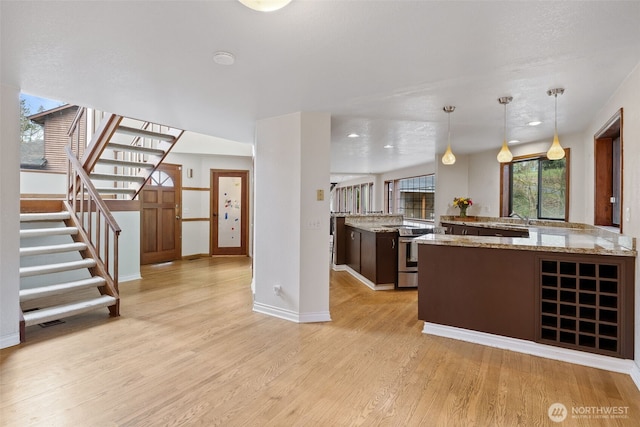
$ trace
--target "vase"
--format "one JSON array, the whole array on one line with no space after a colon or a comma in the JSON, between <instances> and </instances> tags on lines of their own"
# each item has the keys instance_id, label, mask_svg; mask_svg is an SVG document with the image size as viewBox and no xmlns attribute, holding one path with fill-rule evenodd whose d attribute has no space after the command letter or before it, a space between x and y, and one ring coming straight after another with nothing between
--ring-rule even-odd
<instances>
[{"instance_id":1,"label":"vase","mask_svg":"<svg viewBox=\"0 0 640 427\"><path fill-rule=\"evenodd\" d=\"M460 211L460 215L459 216L463 218L467 217L467 206L461 206L459 207Z\"/></svg>"}]
</instances>

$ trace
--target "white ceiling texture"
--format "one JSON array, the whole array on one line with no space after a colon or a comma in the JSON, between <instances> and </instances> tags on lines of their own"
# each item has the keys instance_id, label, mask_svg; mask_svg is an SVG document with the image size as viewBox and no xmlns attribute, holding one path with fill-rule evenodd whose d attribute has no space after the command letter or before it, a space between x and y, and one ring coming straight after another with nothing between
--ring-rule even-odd
<instances>
[{"instance_id":1,"label":"white ceiling texture","mask_svg":"<svg viewBox=\"0 0 640 427\"><path fill-rule=\"evenodd\" d=\"M324 111L332 113L331 173L336 174L378 173L432 161L436 152L444 152L447 136L447 114L441 109L446 105L457 106L451 117L453 153L468 153L501 148L504 109L496 99L502 96L514 97L508 108L509 138L527 142L553 138L554 102L546 90L562 86L567 92L558 98L559 135L583 131L594 115L640 60L640 1L366 1L294 0L280 11L265 13L253 11L235 0L203 1L0 1L1 22L1 80L27 93L84 105L244 143L253 143L256 120L301 111ZM213 62L216 50L234 53L236 63L228 67ZM534 119L544 122L536 128L525 125ZM361 134L360 138L347 138L350 132Z\"/></svg>"}]
</instances>

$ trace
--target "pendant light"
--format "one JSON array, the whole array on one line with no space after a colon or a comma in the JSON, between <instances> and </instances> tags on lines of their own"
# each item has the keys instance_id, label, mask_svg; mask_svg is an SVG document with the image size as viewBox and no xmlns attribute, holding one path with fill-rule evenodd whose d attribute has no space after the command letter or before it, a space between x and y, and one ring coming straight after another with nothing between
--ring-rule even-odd
<instances>
[{"instance_id":1,"label":"pendant light","mask_svg":"<svg viewBox=\"0 0 640 427\"><path fill-rule=\"evenodd\" d=\"M504 137L501 149L497 156L497 160L501 163L507 163L512 162L513 156L508 147L507 142L507 104L511 102L513 98L511 97L498 97L498 102L504 106Z\"/></svg>"},{"instance_id":2,"label":"pendant light","mask_svg":"<svg viewBox=\"0 0 640 427\"><path fill-rule=\"evenodd\" d=\"M445 165L452 165L455 163L456 159L454 155L451 150L450 142L451 136L451 113L455 110L455 106L446 106L442 108L448 115L448 137L447 141L448 143L447 148L442 158L442 163Z\"/></svg>"},{"instance_id":3,"label":"pendant light","mask_svg":"<svg viewBox=\"0 0 640 427\"><path fill-rule=\"evenodd\" d=\"M555 97L555 112L554 131L554 135L553 142L551 146L547 152L547 158L551 160L559 160L565 157L565 151L561 146L559 142L558 134L557 129L557 98L558 94L562 95L564 92L564 88L555 88L547 91L547 95Z\"/></svg>"},{"instance_id":4,"label":"pendant light","mask_svg":"<svg viewBox=\"0 0 640 427\"><path fill-rule=\"evenodd\" d=\"M242 4L254 10L264 12L269 12L278 10L282 8L291 2L291 0L239 0Z\"/></svg>"}]
</instances>

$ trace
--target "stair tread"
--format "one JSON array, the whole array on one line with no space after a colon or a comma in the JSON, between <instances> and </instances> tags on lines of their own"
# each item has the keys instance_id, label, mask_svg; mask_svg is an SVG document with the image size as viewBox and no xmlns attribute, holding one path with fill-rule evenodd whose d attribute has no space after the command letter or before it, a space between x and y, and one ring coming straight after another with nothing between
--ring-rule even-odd
<instances>
[{"instance_id":1,"label":"stair tread","mask_svg":"<svg viewBox=\"0 0 640 427\"><path fill-rule=\"evenodd\" d=\"M151 169L155 167L155 164L147 162L140 162L128 161L113 159L99 159L96 163L103 165L107 165L136 168Z\"/></svg>"},{"instance_id":2,"label":"stair tread","mask_svg":"<svg viewBox=\"0 0 640 427\"><path fill-rule=\"evenodd\" d=\"M20 222L45 221L53 221L66 220L70 218L70 213L67 211L60 212L34 213L20 213Z\"/></svg>"},{"instance_id":3,"label":"stair tread","mask_svg":"<svg viewBox=\"0 0 640 427\"><path fill-rule=\"evenodd\" d=\"M134 194L136 191L136 189L130 188L126 188L106 187L95 188L99 193L114 194Z\"/></svg>"},{"instance_id":4,"label":"stair tread","mask_svg":"<svg viewBox=\"0 0 640 427\"><path fill-rule=\"evenodd\" d=\"M120 133L134 136L138 136L147 138L163 140L169 142L171 142L176 139L173 135L142 129L125 126L120 126L116 129L116 133Z\"/></svg>"},{"instance_id":5,"label":"stair tread","mask_svg":"<svg viewBox=\"0 0 640 427\"><path fill-rule=\"evenodd\" d=\"M85 258L80 260L60 263L56 263L32 266L28 267L20 267L20 277L28 277L45 274L88 268L95 267L97 262L91 258Z\"/></svg>"},{"instance_id":6,"label":"stair tread","mask_svg":"<svg viewBox=\"0 0 640 427\"><path fill-rule=\"evenodd\" d=\"M24 318L25 326L31 326L37 324L72 316L96 309L113 305L117 302L117 298L107 295L71 303L27 312L23 314Z\"/></svg>"},{"instance_id":7,"label":"stair tread","mask_svg":"<svg viewBox=\"0 0 640 427\"><path fill-rule=\"evenodd\" d=\"M55 245L47 245L30 247L26 247L20 248L20 256L26 256L57 253L76 251L82 251L87 249L87 244L80 242L74 242L72 243L61 244Z\"/></svg>"},{"instance_id":8,"label":"stair tread","mask_svg":"<svg viewBox=\"0 0 640 427\"><path fill-rule=\"evenodd\" d=\"M93 180L121 181L143 183L147 178L140 176L125 175L113 174L95 173L91 173L89 177Z\"/></svg>"},{"instance_id":9,"label":"stair tread","mask_svg":"<svg viewBox=\"0 0 640 427\"><path fill-rule=\"evenodd\" d=\"M60 235L74 235L78 233L78 229L75 227L58 227L54 228L46 228L30 229L20 230L20 238L37 237L51 236Z\"/></svg>"},{"instance_id":10,"label":"stair tread","mask_svg":"<svg viewBox=\"0 0 640 427\"><path fill-rule=\"evenodd\" d=\"M161 156L165 154L164 150L160 149L151 148L132 145L126 144L122 144L110 142L107 147L107 148L120 151L130 151L137 152L154 155Z\"/></svg>"},{"instance_id":11,"label":"stair tread","mask_svg":"<svg viewBox=\"0 0 640 427\"><path fill-rule=\"evenodd\" d=\"M90 278L75 281L56 284L36 287L35 288L23 289L19 291L20 301L24 301L55 295L72 291L76 291L87 288L103 286L106 282L104 278L99 276L95 276Z\"/></svg>"}]
</instances>

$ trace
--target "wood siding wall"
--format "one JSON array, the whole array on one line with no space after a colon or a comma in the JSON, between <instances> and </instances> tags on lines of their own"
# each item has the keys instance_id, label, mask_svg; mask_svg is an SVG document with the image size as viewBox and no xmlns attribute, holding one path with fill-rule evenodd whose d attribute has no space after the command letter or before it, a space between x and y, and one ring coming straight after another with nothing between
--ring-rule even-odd
<instances>
[{"instance_id":1,"label":"wood siding wall","mask_svg":"<svg viewBox=\"0 0 640 427\"><path fill-rule=\"evenodd\" d=\"M67 172L67 159L63 148L69 143L68 130L77 112L78 107L76 106L51 114L46 118L44 127L45 145L45 156L47 163L45 170L53 172ZM82 117L80 127L82 129L86 129L86 116ZM86 147L86 135L81 135L81 147ZM85 149L81 148L80 157Z\"/></svg>"}]
</instances>

